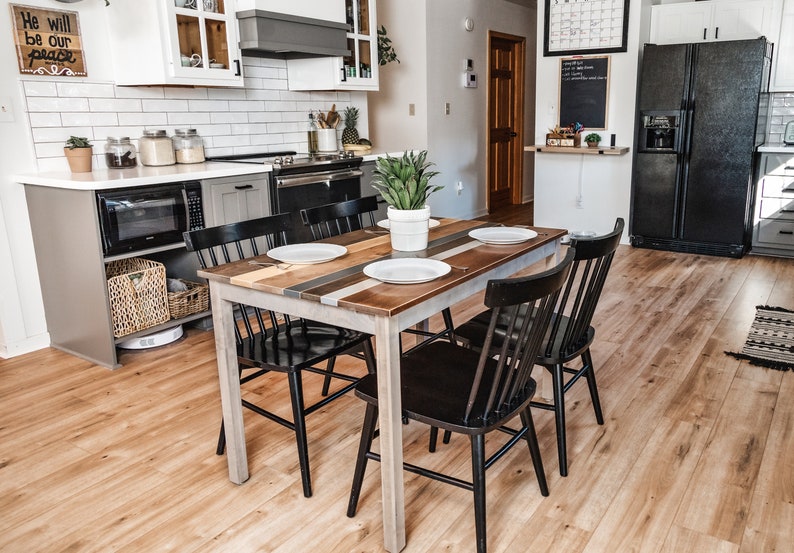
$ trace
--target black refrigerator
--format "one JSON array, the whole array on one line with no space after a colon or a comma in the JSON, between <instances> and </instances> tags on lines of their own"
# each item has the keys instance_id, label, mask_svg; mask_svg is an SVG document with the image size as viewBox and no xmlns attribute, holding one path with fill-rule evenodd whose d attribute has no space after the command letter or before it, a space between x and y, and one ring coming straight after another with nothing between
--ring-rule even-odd
<instances>
[{"instance_id":1,"label":"black refrigerator","mask_svg":"<svg viewBox=\"0 0 794 553\"><path fill-rule=\"evenodd\" d=\"M749 40L688 44L645 45L641 67L637 109L637 130L633 169L630 226L631 244L639 247L722 256L741 257L750 247L754 191L753 171L756 148L763 143L768 113L768 86L772 47L764 38Z\"/></svg>"}]
</instances>

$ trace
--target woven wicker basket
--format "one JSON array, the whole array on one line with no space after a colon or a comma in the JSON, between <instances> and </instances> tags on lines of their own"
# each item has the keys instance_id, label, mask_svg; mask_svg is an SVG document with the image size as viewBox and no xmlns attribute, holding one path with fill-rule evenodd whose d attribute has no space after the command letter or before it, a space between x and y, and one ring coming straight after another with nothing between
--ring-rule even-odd
<instances>
[{"instance_id":1,"label":"woven wicker basket","mask_svg":"<svg viewBox=\"0 0 794 553\"><path fill-rule=\"evenodd\" d=\"M209 298L207 285L201 284L179 279L189 289L179 292L168 292L168 309L172 319L178 319L194 313L205 311L208 309Z\"/></svg>"},{"instance_id":2,"label":"woven wicker basket","mask_svg":"<svg viewBox=\"0 0 794 553\"><path fill-rule=\"evenodd\" d=\"M169 320L166 285L166 272L163 264L142 258L127 258L106 263L108 291L115 337L120 337L149 328Z\"/></svg>"}]
</instances>

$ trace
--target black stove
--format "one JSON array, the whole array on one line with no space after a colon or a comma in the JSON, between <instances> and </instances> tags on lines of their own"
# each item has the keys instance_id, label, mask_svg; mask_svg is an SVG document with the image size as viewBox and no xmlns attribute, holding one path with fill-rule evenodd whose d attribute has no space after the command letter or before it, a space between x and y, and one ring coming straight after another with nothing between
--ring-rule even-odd
<instances>
[{"instance_id":1,"label":"black stove","mask_svg":"<svg viewBox=\"0 0 794 553\"><path fill-rule=\"evenodd\" d=\"M292 174L308 172L333 171L358 167L361 163L363 158L352 152L343 151L313 154L298 154L294 151L239 154L206 157L207 161L222 161L258 164L273 164L273 175L286 174Z\"/></svg>"}]
</instances>

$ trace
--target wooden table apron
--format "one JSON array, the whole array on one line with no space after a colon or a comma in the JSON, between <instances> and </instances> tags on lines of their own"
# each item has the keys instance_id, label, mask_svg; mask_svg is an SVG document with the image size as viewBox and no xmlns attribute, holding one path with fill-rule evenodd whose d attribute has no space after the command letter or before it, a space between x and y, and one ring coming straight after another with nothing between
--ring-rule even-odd
<instances>
[{"instance_id":1,"label":"wooden table apron","mask_svg":"<svg viewBox=\"0 0 794 553\"><path fill-rule=\"evenodd\" d=\"M294 265L285 271L274 268L253 270L246 260L199 271L198 275L209 280L223 414L227 441L226 450L230 481L240 484L249 478L234 331L233 303L243 303L369 333L375 336L377 369L379 378L379 413L384 539L386 550L399 552L405 545L404 496L402 462L402 431L399 364L400 358L399 332L484 289L488 280L507 277L544 258L550 266L559 255L559 240L566 232L558 229L536 229L541 234L531 241L516 245L496 246L482 244L466 236L470 229L488 225L482 222L441 219L442 224L431 230L429 248L421 252L392 252L388 236L375 236L361 231L334 238L333 242L346 244L349 254L330 262L316 265ZM467 271L453 269L451 273L428 283L408 285L384 284L360 274L360 266L386 257L430 257L469 267ZM332 292L353 287L353 294L340 297ZM268 275L256 281L259 274Z\"/></svg>"}]
</instances>

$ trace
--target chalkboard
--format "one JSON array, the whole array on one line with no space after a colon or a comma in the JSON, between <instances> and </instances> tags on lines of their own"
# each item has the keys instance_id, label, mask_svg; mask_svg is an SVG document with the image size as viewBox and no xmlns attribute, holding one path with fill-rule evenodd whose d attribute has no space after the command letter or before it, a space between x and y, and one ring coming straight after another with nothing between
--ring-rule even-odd
<instances>
[{"instance_id":1,"label":"chalkboard","mask_svg":"<svg viewBox=\"0 0 794 553\"><path fill-rule=\"evenodd\" d=\"M573 123L580 122L586 129L603 130L607 129L607 111L609 91L609 78L610 56L595 56L591 57L560 58L559 109L559 126L565 127Z\"/></svg>"}]
</instances>

